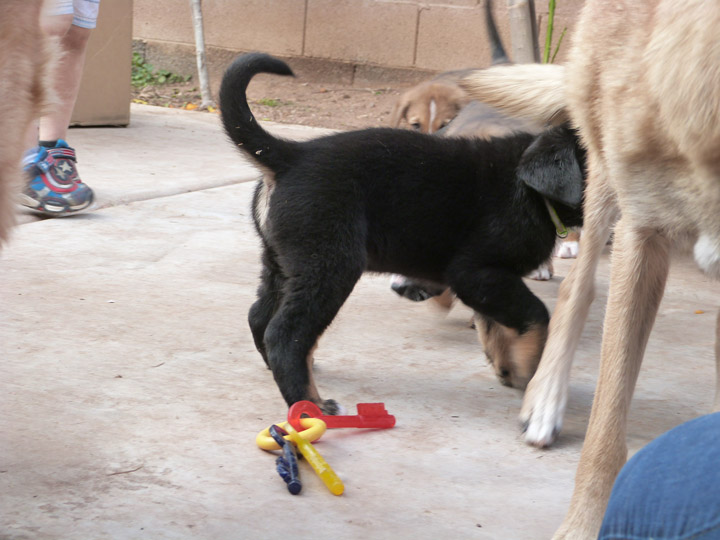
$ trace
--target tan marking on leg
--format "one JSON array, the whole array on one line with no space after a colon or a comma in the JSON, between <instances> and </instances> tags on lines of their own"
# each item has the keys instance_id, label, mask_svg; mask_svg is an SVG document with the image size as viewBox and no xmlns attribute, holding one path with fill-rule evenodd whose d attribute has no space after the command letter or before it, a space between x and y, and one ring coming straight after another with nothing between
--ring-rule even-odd
<instances>
[{"instance_id":1,"label":"tan marking on leg","mask_svg":"<svg viewBox=\"0 0 720 540\"><path fill-rule=\"evenodd\" d=\"M256 201L254 210L258 225L261 231L265 230L270 205L270 201L275 185L274 176L268 172L263 177L263 181Z\"/></svg>"},{"instance_id":2,"label":"tan marking on leg","mask_svg":"<svg viewBox=\"0 0 720 540\"><path fill-rule=\"evenodd\" d=\"M315 383L313 371L314 359L314 353L318 346L317 341L309 352L306 359L309 379L308 390L308 395L311 401L317 405L321 407L323 403L320 397Z\"/></svg>"}]
</instances>

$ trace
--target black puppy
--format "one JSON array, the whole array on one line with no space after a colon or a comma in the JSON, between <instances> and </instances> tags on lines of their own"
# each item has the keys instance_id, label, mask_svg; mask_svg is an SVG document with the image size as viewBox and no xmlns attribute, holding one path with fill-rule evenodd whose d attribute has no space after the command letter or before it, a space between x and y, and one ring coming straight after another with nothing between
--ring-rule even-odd
<instances>
[{"instance_id":1,"label":"black puppy","mask_svg":"<svg viewBox=\"0 0 720 540\"><path fill-rule=\"evenodd\" d=\"M264 54L254 53L237 58L224 74L220 92L222 119L227 134L265 173L255 192L253 202L254 221L263 245L263 269L257 299L250 310L249 321L254 340L288 404L309 399L331 414L338 411L334 400L321 401L312 377L312 354L317 340L328 327L364 271L395 273L450 286L459 299L476 311L481 339L502 383L524 388L536 369L546 337L549 317L545 306L524 284L521 277L549 258L555 242L556 228L550 215L555 212L566 226L580 226L583 179L582 156L573 132L558 128L536 137L525 133L488 141L435 137L410 131L382 128L340 133L304 142L277 139L260 127L248 107L245 91L255 73L293 74L284 62Z\"/></svg>"}]
</instances>

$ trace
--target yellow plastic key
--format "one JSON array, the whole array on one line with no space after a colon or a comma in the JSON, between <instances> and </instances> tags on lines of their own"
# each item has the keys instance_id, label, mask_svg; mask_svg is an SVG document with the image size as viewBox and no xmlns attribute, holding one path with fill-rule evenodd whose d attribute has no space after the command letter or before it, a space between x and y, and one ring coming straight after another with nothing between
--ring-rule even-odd
<instances>
[{"instance_id":1,"label":"yellow plastic key","mask_svg":"<svg viewBox=\"0 0 720 540\"><path fill-rule=\"evenodd\" d=\"M301 425L306 429L300 433L302 437L309 441L314 441L320 438L326 430L326 424L322 420L314 418L301 418ZM277 450L281 448L270 435L268 426L256 436L256 443L262 450ZM283 422L276 425L286 430L288 422ZM289 434L284 438L289 440Z\"/></svg>"},{"instance_id":2,"label":"yellow plastic key","mask_svg":"<svg viewBox=\"0 0 720 540\"><path fill-rule=\"evenodd\" d=\"M310 442L305 439L288 423L284 428L287 431L292 442L295 443L298 449L331 492L335 495L341 495L344 491L344 485L340 479L326 461L317 451Z\"/></svg>"}]
</instances>

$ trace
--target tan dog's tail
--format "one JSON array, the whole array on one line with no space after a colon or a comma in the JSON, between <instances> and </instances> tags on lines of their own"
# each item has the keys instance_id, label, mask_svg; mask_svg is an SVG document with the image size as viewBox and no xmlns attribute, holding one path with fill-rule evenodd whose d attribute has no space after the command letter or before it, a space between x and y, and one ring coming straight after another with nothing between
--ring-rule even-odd
<instances>
[{"instance_id":1,"label":"tan dog's tail","mask_svg":"<svg viewBox=\"0 0 720 540\"><path fill-rule=\"evenodd\" d=\"M460 85L470 97L497 108L511 116L525 118L539 124L559 125L567 121L566 102L563 66L546 64L517 64L496 66L472 72L460 81Z\"/></svg>"}]
</instances>

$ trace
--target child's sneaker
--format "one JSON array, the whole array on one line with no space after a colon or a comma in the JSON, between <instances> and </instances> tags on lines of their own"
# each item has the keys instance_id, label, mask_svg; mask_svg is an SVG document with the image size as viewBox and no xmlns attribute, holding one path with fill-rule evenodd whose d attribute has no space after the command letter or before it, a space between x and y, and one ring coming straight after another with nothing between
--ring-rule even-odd
<instances>
[{"instance_id":1,"label":"child's sneaker","mask_svg":"<svg viewBox=\"0 0 720 540\"><path fill-rule=\"evenodd\" d=\"M54 148L37 147L27 152L23 162L25 172L29 180L21 196L21 204L37 212L50 216L62 217L74 214L86 209L92 204L94 197L93 191L85 184L80 179L75 165L76 161L75 152L64 140L59 139Z\"/></svg>"}]
</instances>

